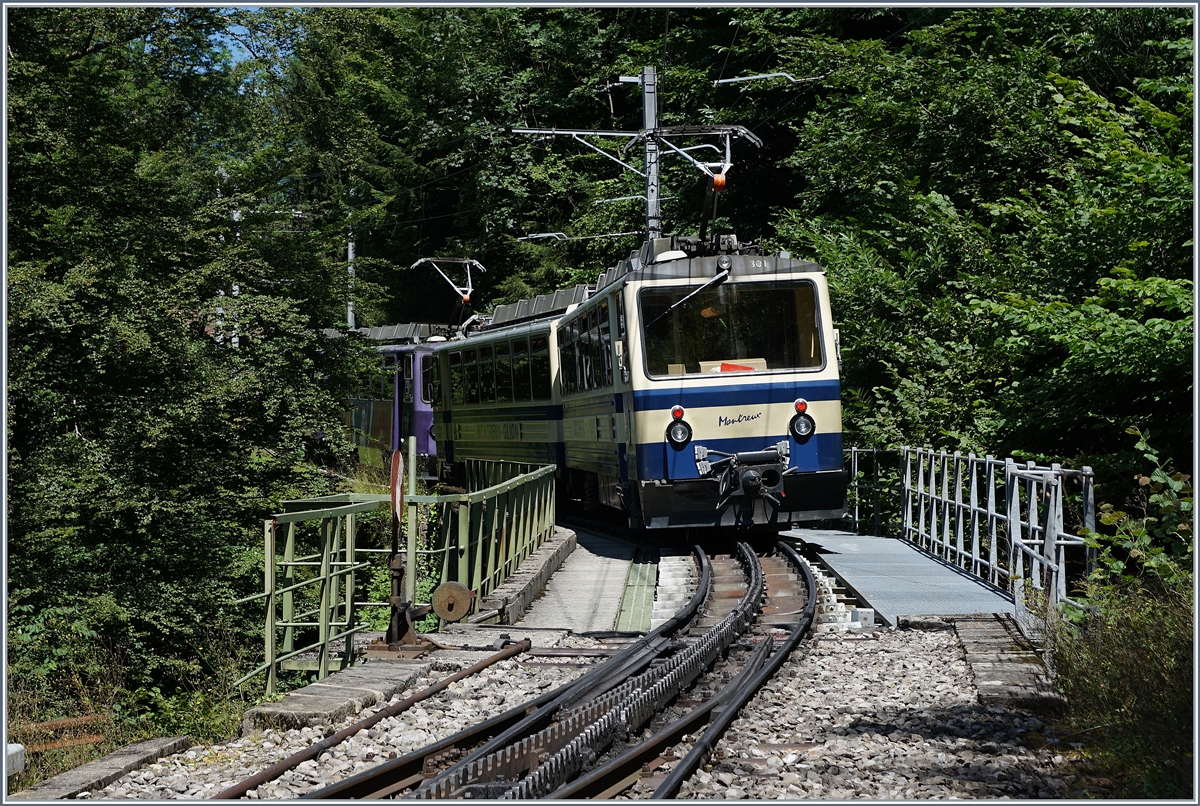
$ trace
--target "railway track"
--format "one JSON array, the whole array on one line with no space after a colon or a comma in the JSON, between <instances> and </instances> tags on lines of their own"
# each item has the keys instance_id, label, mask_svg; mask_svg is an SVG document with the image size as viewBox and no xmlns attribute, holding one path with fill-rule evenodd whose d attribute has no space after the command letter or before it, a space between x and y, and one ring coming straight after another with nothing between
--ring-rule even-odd
<instances>
[{"instance_id":1,"label":"railway track","mask_svg":"<svg viewBox=\"0 0 1200 806\"><path fill-rule=\"evenodd\" d=\"M759 688L775 673L812 627L817 600L815 582L806 564L789 545L776 543L773 554L758 559L764 586L760 615L731 647L727 660L699 679L691 691L657 716L643 738L550 795L554 798L607 798L624 792L624 797L661 799L675 797L683 783L708 759L716 742ZM719 617L723 605L740 586L729 561L714 575L715 612L701 619L699 627Z\"/></svg>"},{"instance_id":2,"label":"railway track","mask_svg":"<svg viewBox=\"0 0 1200 806\"><path fill-rule=\"evenodd\" d=\"M709 560L698 547L694 551L700 581L696 593L676 615L573 682L437 742L305 795L309 799L452 798L522 799L545 798L607 798L627 789L648 774L656 782L653 797L670 797L705 758L710 747L741 708L781 664L811 625L816 602L815 585L807 567L789 546L778 543L773 554L759 559L747 544L738 544L732 556ZM238 797L280 771L314 757L343 736L333 736L276 766L221 793L218 797ZM367 726L360 722L340 732L348 736ZM405 706L401 702L389 710L396 713ZM671 774L661 775L665 759Z\"/></svg>"},{"instance_id":3,"label":"railway track","mask_svg":"<svg viewBox=\"0 0 1200 806\"><path fill-rule=\"evenodd\" d=\"M532 650L517 642L441 681L424 671L407 696L360 720L248 737L170 757L90 793L93 798L255 797L374 798L725 798L977 797L995 795L1053 797L1086 789L1053 748L1041 748L1043 723L1028 714L981 705L962 646L953 632L902 629L853 633L836 589L816 570L817 597L803 565L787 547L758 545L763 595L752 609L754 580L746 550L692 565L686 554L670 557L674 572L690 605L655 632L584 632ZM721 649L680 692L652 691L657 712L627 718L634 700L668 676L692 678L694 669L676 660L734 612L758 617ZM502 647L500 642L445 660L438 668L452 669ZM821 611L812 642L788 656L816 611ZM607 729L584 718L616 712ZM488 631L464 630L478 644Z\"/></svg>"}]
</instances>

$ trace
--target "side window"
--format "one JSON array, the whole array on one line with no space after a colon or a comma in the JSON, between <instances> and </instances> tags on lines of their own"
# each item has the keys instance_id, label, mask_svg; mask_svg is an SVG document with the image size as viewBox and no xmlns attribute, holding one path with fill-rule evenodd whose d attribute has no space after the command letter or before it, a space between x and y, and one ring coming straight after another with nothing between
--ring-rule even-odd
<instances>
[{"instance_id":1,"label":"side window","mask_svg":"<svg viewBox=\"0 0 1200 806\"><path fill-rule=\"evenodd\" d=\"M409 403L413 402L414 394L414 390L413 386L414 380L413 376L414 372L414 355L411 353L405 353L403 357L404 363L404 384L403 399L405 403Z\"/></svg>"},{"instance_id":2,"label":"side window","mask_svg":"<svg viewBox=\"0 0 1200 806\"><path fill-rule=\"evenodd\" d=\"M586 314L574 320L573 327L578 335L578 346L576 358L576 367L578 375L578 382L577 387L578 391L585 391L591 388L591 339L587 324Z\"/></svg>"},{"instance_id":3,"label":"side window","mask_svg":"<svg viewBox=\"0 0 1200 806\"><path fill-rule=\"evenodd\" d=\"M471 348L463 351L463 365L465 376L465 391L466 397L465 402L469 404L479 404L479 395L477 349Z\"/></svg>"},{"instance_id":4,"label":"side window","mask_svg":"<svg viewBox=\"0 0 1200 806\"><path fill-rule=\"evenodd\" d=\"M421 356L420 370L421 388L421 398L423 402L429 404L438 398L436 390L437 380L436 362L433 354L426 353Z\"/></svg>"},{"instance_id":5,"label":"side window","mask_svg":"<svg viewBox=\"0 0 1200 806\"><path fill-rule=\"evenodd\" d=\"M369 397L375 399L388 399L392 396L388 394L391 377L398 371L395 355L384 356L371 380Z\"/></svg>"},{"instance_id":6,"label":"side window","mask_svg":"<svg viewBox=\"0 0 1200 806\"><path fill-rule=\"evenodd\" d=\"M568 323L563 323L558 329L559 358L560 374L563 395L569 395L572 390L573 372L571 371L573 358L573 343L570 338L570 331Z\"/></svg>"},{"instance_id":7,"label":"side window","mask_svg":"<svg viewBox=\"0 0 1200 806\"><path fill-rule=\"evenodd\" d=\"M565 358L564 371L569 381L569 390L572 394L579 390L579 375L577 366L579 345L577 330L574 319L566 323L564 330L568 346L568 350Z\"/></svg>"},{"instance_id":8,"label":"side window","mask_svg":"<svg viewBox=\"0 0 1200 806\"><path fill-rule=\"evenodd\" d=\"M590 388L595 389L601 385L603 377L603 367L602 346L600 342L598 308L593 308L588 315L586 325L589 331L590 343L591 369Z\"/></svg>"},{"instance_id":9,"label":"side window","mask_svg":"<svg viewBox=\"0 0 1200 806\"><path fill-rule=\"evenodd\" d=\"M482 345L479 349L479 368L480 402L485 403L495 403L495 378L493 358L493 345Z\"/></svg>"},{"instance_id":10,"label":"side window","mask_svg":"<svg viewBox=\"0 0 1200 806\"><path fill-rule=\"evenodd\" d=\"M514 401L519 402L531 400L531 388L528 341L522 338L513 341L512 346L513 354L512 358L513 386Z\"/></svg>"},{"instance_id":11,"label":"side window","mask_svg":"<svg viewBox=\"0 0 1200 806\"><path fill-rule=\"evenodd\" d=\"M599 336L601 357L603 373L602 384L606 387L612 386L613 378L612 346L609 303L606 299L601 302L599 309Z\"/></svg>"},{"instance_id":12,"label":"side window","mask_svg":"<svg viewBox=\"0 0 1200 806\"><path fill-rule=\"evenodd\" d=\"M465 402L466 398L466 378L462 363L462 356L461 352L455 351L450 354L450 373L452 397L454 403L460 404Z\"/></svg>"},{"instance_id":13,"label":"side window","mask_svg":"<svg viewBox=\"0 0 1200 806\"><path fill-rule=\"evenodd\" d=\"M510 345L506 340L496 344L494 349L495 355L496 389L497 401L502 403L513 402L513 389L510 350Z\"/></svg>"},{"instance_id":14,"label":"side window","mask_svg":"<svg viewBox=\"0 0 1200 806\"><path fill-rule=\"evenodd\" d=\"M547 336L534 336L530 340L531 353L532 397L536 400L546 400L551 398L551 380L549 356L549 341Z\"/></svg>"}]
</instances>

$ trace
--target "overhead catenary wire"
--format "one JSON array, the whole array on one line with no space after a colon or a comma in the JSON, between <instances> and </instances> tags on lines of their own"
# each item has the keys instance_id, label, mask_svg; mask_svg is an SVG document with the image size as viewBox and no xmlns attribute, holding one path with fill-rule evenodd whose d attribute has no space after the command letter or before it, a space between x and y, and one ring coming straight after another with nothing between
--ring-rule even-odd
<instances>
[{"instance_id":1,"label":"overhead catenary wire","mask_svg":"<svg viewBox=\"0 0 1200 806\"><path fill-rule=\"evenodd\" d=\"M736 27L732 38L730 44L726 50L726 57L718 76L718 81L723 78L724 71L727 66L734 45L740 32L741 21L740 19L736 21Z\"/></svg>"},{"instance_id":2,"label":"overhead catenary wire","mask_svg":"<svg viewBox=\"0 0 1200 806\"><path fill-rule=\"evenodd\" d=\"M908 21L897 30L885 37L882 41L887 42L913 28L933 13L933 9L928 9ZM748 128L753 130L770 120L800 98L798 91L794 97ZM726 60L717 79L720 83L731 50L740 30L740 20L738 20L738 27L727 51ZM812 81L828 76L824 75L809 79L791 80L796 83ZM769 54L758 71L765 70L772 57Z\"/></svg>"}]
</instances>

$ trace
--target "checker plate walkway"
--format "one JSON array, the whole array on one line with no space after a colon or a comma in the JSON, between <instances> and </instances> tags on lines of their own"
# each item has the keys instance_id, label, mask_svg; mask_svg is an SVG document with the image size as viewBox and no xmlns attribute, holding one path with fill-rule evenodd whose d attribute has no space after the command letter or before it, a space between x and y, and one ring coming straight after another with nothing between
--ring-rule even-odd
<instances>
[{"instance_id":1,"label":"checker plate walkway","mask_svg":"<svg viewBox=\"0 0 1200 806\"><path fill-rule=\"evenodd\" d=\"M1014 613L1013 597L901 539L859 535L831 530L794 529L782 534L798 538L818 553L822 561L863 604L870 607L889 625L895 625L898 615L949 615L975 613Z\"/></svg>"}]
</instances>

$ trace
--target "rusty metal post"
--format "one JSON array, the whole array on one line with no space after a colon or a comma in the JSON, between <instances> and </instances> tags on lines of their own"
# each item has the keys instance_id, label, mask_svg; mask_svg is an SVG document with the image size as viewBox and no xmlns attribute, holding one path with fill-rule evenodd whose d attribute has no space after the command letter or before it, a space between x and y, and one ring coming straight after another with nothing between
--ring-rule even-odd
<instances>
[{"instance_id":1,"label":"rusty metal post","mask_svg":"<svg viewBox=\"0 0 1200 806\"><path fill-rule=\"evenodd\" d=\"M400 520L404 497L401 477L403 472L403 453L397 449L392 456L391 476L392 530L391 550L388 563L391 586L388 600L390 607L390 618L385 640L389 647L395 649L399 644L405 630L403 629L401 607L404 602L400 588L400 580L403 569L399 544Z\"/></svg>"},{"instance_id":2,"label":"rusty metal post","mask_svg":"<svg viewBox=\"0 0 1200 806\"><path fill-rule=\"evenodd\" d=\"M469 575L469 559L468 555L469 541L469 528L471 512L471 505L467 503L459 503L454 505L457 519L456 530L456 542L455 549L458 561L457 580L474 590L476 587Z\"/></svg>"},{"instance_id":3,"label":"rusty metal post","mask_svg":"<svg viewBox=\"0 0 1200 806\"><path fill-rule=\"evenodd\" d=\"M409 603L416 603L417 595L417 560L418 552L417 505L410 503L407 509L407 534L406 538L407 556L405 595ZM416 454L416 441L415 436L409 436L407 440L408 462L407 494L411 497L416 495L416 473L417 469Z\"/></svg>"}]
</instances>

